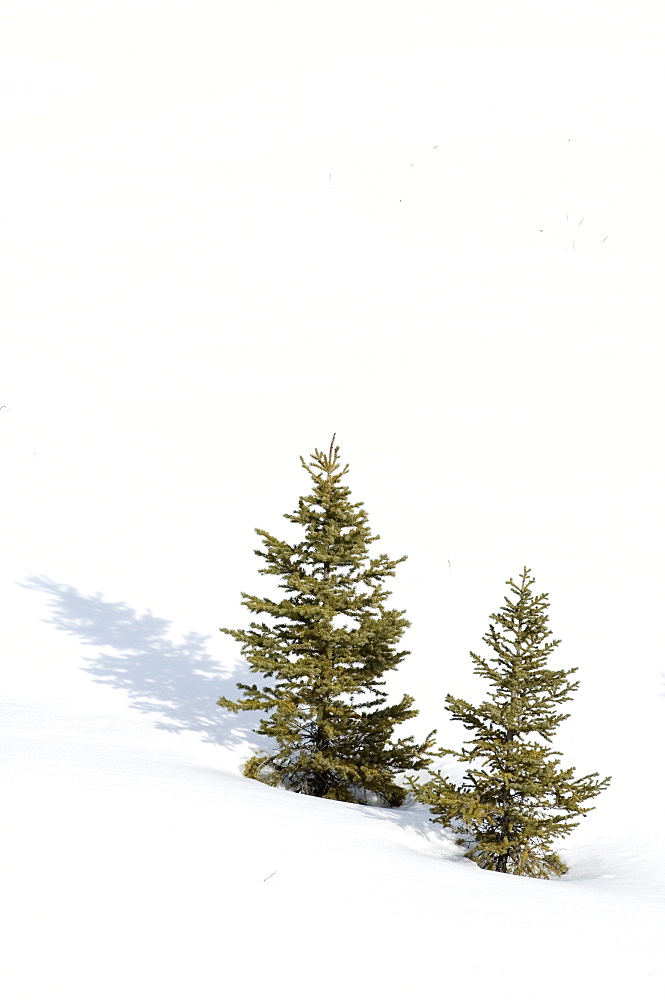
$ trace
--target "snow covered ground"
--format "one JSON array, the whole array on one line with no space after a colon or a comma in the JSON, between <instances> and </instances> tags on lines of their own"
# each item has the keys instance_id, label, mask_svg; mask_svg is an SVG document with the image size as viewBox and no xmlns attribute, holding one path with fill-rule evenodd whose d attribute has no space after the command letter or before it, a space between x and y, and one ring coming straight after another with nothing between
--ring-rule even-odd
<instances>
[{"instance_id":1,"label":"snow covered ground","mask_svg":"<svg viewBox=\"0 0 665 1000\"><path fill-rule=\"evenodd\" d=\"M423 806L391 810L327 802L270 789L238 776L243 741L252 739L241 723L233 730L218 720L213 703L179 732L162 696L163 670L172 683L173 700L190 706L218 672L217 690L225 687L215 663L201 673L183 657L170 663L168 647L156 654L135 685L144 692L151 680L156 688L154 709L128 710L126 694L90 680L82 643L36 643L24 632L12 666L23 673L23 690L3 699L2 737L3 779L3 975L5 995L18 998L191 996L231 991L250 996L314 989L323 997L379 995L394 997L449 987L474 997L528 998L662 996L663 866L654 808L633 802L629 787L614 789L615 803L602 803L568 841L562 853L572 868L561 881L542 882L481 871L429 822ZM112 634L106 647L119 648Z\"/></svg>"},{"instance_id":2,"label":"snow covered ground","mask_svg":"<svg viewBox=\"0 0 665 1000\"><path fill-rule=\"evenodd\" d=\"M11 1000L60 1000L312 993L322 998L451 994L507 1000L662 998L665 992L665 875L662 795L665 669L658 632L665 604L662 455L664 150L658 105L663 86L663 16L641 3L438 3L175 2L12 2L4 5L0 38L2 365L0 369L0 609L2 830L0 991ZM235 643L216 629L247 623L239 592L269 592L257 569L255 526L291 537L283 517L309 485L297 456L327 445L335 431L351 486L391 558L409 554L394 580L394 606L407 609L410 653L389 689L416 696L416 737L436 726L443 746L459 745L465 734L444 716L443 696L481 697L470 658L513 577L527 564L550 600L558 666L579 668L580 689L557 741L568 764L614 776L611 787L559 850L571 869L560 881L544 882L480 871L414 803L396 810L318 801L246 781L240 771L257 742L250 716L231 717L214 703L248 675Z\"/></svg>"}]
</instances>

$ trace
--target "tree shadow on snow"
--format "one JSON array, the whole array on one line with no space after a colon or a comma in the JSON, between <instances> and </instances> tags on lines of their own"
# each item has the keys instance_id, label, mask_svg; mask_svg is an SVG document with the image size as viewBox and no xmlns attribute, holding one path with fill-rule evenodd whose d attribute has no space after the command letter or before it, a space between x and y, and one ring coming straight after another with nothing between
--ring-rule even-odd
<instances>
[{"instance_id":1,"label":"tree shadow on snow","mask_svg":"<svg viewBox=\"0 0 665 1000\"><path fill-rule=\"evenodd\" d=\"M401 807L395 808L373 808L369 802L362 815L373 822L384 823L398 827L411 834L415 834L422 843L426 853L438 859L444 858L450 861L470 864L464 856L464 848L455 844L457 834L439 824L434 824L431 819L431 813L428 806L416 802L410 791Z\"/></svg>"},{"instance_id":2,"label":"tree shadow on snow","mask_svg":"<svg viewBox=\"0 0 665 1000\"><path fill-rule=\"evenodd\" d=\"M132 708L154 716L155 727L176 734L186 730L200 733L204 741L249 754L270 743L252 731L261 717L261 712L243 712L237 717L215 704L221 695L233 699L238 696L236 681L253 683L256 679L245 662L239 661L229 668L212 659L206 649L207 636L191 632L177 641L169 636L171 623L148 612L138 613L123 602L106 601L102 594L83 595L73 587L55 582L47 577L32 575L19 585L44 595L52 616L44 621L88 646L97 647L93 656L85 657L83 669L97 682L125 692ZM365 818L401 827L422 839L429 854L465 861L451 833L430 822L428 808L415 802L409 793L402 808L378 808L370 792L366 802L358 804Z\"/></svg>"},{"instance_id":3,"label":"tree shadow on snow","mask_svg":"<svg viewBox=\"0 0 665 1000\"><path fill-rule=\"evenodd\" d=\"M238 661L232 668L223 666L209 655L205 647L208 637L190 631L178 642L169 636L171 623L148 612L140 614L122 602L109 602L100 594L85 596L73 588L40 576L29 576L22 586L45 594L52 614L46 622L84 643L98 648L94 656L84 658L86 671L95 681L125 691L133 708L159 716L155 723L156 727L174 733L188 730L200 733L205 741L234 749L255 745L258 739L252 731L259 713L243 713L243 721L215 704L220 696L235 698L238 694L235 681L247 682L250 672L247 664Z\"/></svg>"}]
</instances>

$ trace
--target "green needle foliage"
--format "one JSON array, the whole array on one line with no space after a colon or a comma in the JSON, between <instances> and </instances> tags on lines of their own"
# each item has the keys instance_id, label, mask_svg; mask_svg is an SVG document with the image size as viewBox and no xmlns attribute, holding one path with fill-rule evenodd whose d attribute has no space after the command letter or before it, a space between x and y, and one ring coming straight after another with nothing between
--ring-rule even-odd
<instances>
[{"instance_id":1,"label":"green needle foliage","mask_svg":"<svg viewBox=\"0 0 665 1000\"><path fill-rule=\"evenodd\" d=\"M499 614L493 614L484 642L497 654L488 662L472 652L475 673L487 680L493 696L478 707L448 694L446 704L453 717L474 734L462 753L441 749L441 755L452 754L461 762L471 764L460 787L436 771L426 784L410 783L416 799L431 806L435 821L458 832L457 844L471 845L466 855L485 869L545 879L563 874L568 868L551 849L552 842L570 832L593 807L584 804L608 786L610 778L599 780L598 772L576 779L573 768L561 769L558 759L562 755L549 747L556 727L569 716L558 709L580 685L567 680L576 668L567 671L547 669L547 658L561 640L549 641L547 593L535 597L530 587L535 581L525 566L519 584L507 580L515 600L507 598Z\"/></svg>"},{"instance_id":2,"label":"green needle foliage","mask_svg":"<svg viewBox=\"0 0 665 1000\"><path fill-rule=\"evenodd\" d=\"M312 493L299 499L298 511L283 516L303 529L304 538L293 546L258 528L264 547L254 552L267 562L258 572L278 576L287 595L281 602L242 593L243 603L253 614L268 616L272 623L253 623L248 630L220 629L238 640L252 671L273 680L269 686L237 684L244 696L235 701L220 697L218 704L231 711L258 710L266 713L255 732L273 738L277 752L253 757L244 768L247 776L309 795L355 802L370 790L388 805L400 805L407 791L393 780L398 772L421 769L432 763L433 733L420 745L410 737L393 740L394 726L418 715L408 694L397 704L387 706L383 675L396 668L409 653L394 648L409 624L401 612L383 607L390 592L382 589L383 578L395 575L395 567L407 557L392 561L385 554L370 559L367 547L381 536L372 536L362 504L349 502L350 490L340 483L348 468L341 469L333 437L328 455L316 449L311 465L300 459L313 481Z\"/></svg>"}]
</instances>

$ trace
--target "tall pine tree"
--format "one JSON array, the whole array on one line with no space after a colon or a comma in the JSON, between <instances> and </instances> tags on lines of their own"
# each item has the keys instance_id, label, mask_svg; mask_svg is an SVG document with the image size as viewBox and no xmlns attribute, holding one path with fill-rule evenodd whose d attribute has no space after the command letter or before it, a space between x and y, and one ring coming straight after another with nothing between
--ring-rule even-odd
<instances>
[{"instance_id":1,"label":"tall pine tree","mask_svg":"<svg viewBox=\"0 0 665 1000\"><path fill-rule=\"evenodd\" d=\"M472 652L474 672L485 679L492 690L492 699L476 706L448 694L446 704L453 718L474 734L461 753L443 749L440 754L453 754L461 762L471 764L460 787L437 771L426 784L410 783L416 799L430 805L435 821L458 833L457 843L470 847L466 855L484 869L540 878L563 874L568 868L551 849L552 843L578 825L580 817L594 808L584 804L608 786L610 778L599 780L598 772L576 779L573 768L562 769L559 765L561 754L550 747L555 728L569 716L558 709L580 685L567 680L576 670L551 670L546 665L548 657L561 640L549 641L547 593L535 597L530 587L535 581L525 567L518 585L508 580L514 599L507 598L499 614L493 614L484 641L496 654L489 662Z\"/></svg>"},{"instance_id":2,"label":"tall pine tree","mask_svg":"<svg viewBox=\"0 0 665 1000\"><path fill-rule=\"evenodd\" d=\"M381 584L407 556L392 562L385 554L370 559L367 547L381 536L372 536L363 503L350 503L350 490L340 482L350 467L341 468L333 437L328 454L315 450L312 463L300 462L313 479L312 493L299 499L298 511L283 516L303 529L303 539L292 545L256 528L265 548L254 550L267 564L258 572L279 577L287 596L280 601L243 594L243 604L254 614L268 616L272 623L253 623L248 630L220 629L238 640L252 671L273 680L269 686L237 684L244 696L235 701L220 697L218 704L231 711L260 710L266 714L256 731L275 740L276 752L254 756L244 768L247 776L313 796L352 801L374 792L385 803L399 806L407 792L394 779L399 772L422 769L432 762L433 733L420 745L410 737L393 739L394 727L417 715L412 697L405 695L398 704L386 705L384 673L396 669L409 652L394 649L409 624L400 611L385 609L384 602L390 594Z\"/></svg>"}]
</instances>

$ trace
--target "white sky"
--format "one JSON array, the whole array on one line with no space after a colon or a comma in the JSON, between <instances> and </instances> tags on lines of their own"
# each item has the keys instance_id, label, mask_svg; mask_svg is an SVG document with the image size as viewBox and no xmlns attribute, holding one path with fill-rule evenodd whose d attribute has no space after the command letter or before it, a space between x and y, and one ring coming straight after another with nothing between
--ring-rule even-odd
<instances>
[{"instance_id":1,"label":"white sky","mask_svg":"<svg viewBox=\"0 0 665 1000\"><path fill-rule=\"evenodd\" d=\"M663 604L663 183L663 16L653 3L305 3L270 3L5 3L0 34L0 255L3 355L0 378L3 462L12 483L0 499L8 581L33 572L158 613L211 636L211 655L231 659L237 650L216 628L242 622L238 592L261 590L253 527L286 532L282 516L308 487L297 458L329 443L333 430L351 471L348 482L390 555L410 557L395 583L395 597L414 623L407 644L413 653L396 686L417 695L424 725L441 724L443 693L474 694L468 648L483 652L481 636L506 590L504 581L527 564L550 597L561 665L579 665L578 727L598 726L599 759L588 767L612 771L616 721L625 709L662 714L662 662L657 630Z\"/></svg>"}]
</instances>

